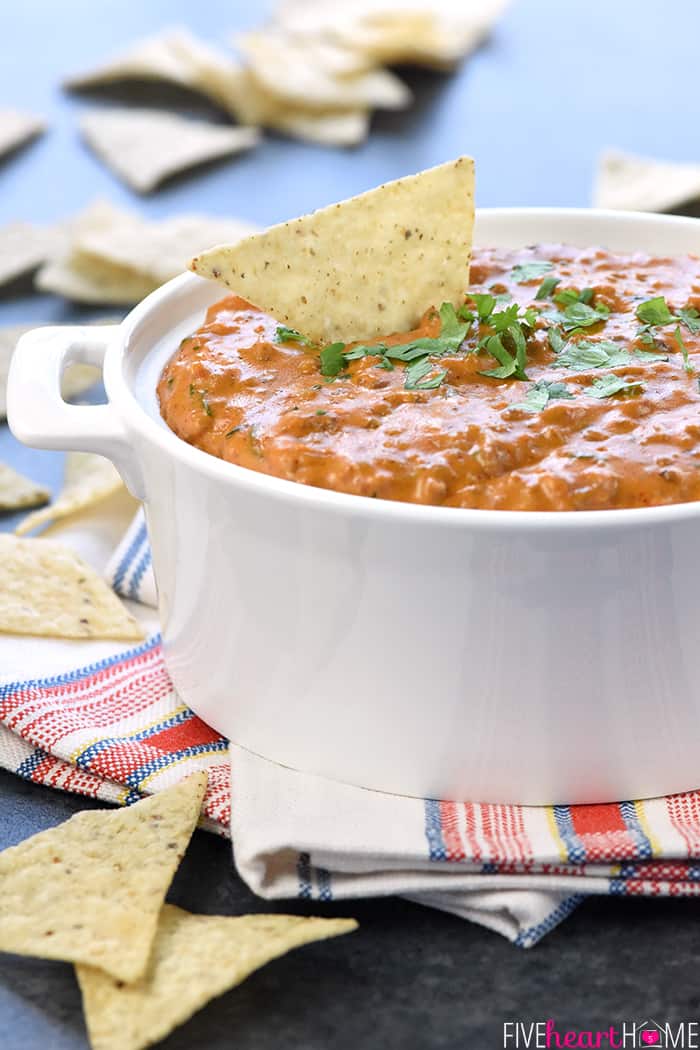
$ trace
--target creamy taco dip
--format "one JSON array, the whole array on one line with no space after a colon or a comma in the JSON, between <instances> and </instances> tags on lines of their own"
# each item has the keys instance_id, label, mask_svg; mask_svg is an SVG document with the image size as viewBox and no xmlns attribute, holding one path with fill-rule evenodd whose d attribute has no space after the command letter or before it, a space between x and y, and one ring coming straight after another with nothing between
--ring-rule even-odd
<instances>
[{"instance_id":1,"label":"creamy taco dip","mask_svg":"<svg viewBox=\"0 0 700 1050\"><path fill-rule=\"evenodd\" d=\"M233 294L210 308L204 325L181 345L163 371L158 387L162 418L179 437L213 455L254 470L301 483L369 497L443 506L520 510L582 510L648 506L700 500L700 258L665 258L545 244L516 250L475 249L463 306L435 303L415 330L361 343L315 344Z\"/></svg>"}]
</instances>

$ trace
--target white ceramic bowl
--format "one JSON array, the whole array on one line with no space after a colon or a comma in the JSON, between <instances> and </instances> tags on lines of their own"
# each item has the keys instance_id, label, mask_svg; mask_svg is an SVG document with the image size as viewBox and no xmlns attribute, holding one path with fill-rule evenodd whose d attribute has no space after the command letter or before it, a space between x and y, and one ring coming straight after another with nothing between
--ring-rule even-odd
<instances>
[{"instance_id":1,"label":"white ceramic bowl","mask_svg":"<svg viewBox=\"0 0 700 1050\"><path fill-rule=\"evenodd\" d=\"M595 512L532 513L427 507L340 494L269 477L217 459L178 439L160 419L155 393L156 378L181 339L201 323L205 309L223 295L221 287L184 274L145 299L118 328L41 329L22 338L16 352L9 381L9 422L18 439L39 447L93 450L113 459L134 494L145 500L168 667L180 694L202 718L240 744L279 763L365 787L417 796L535 804L617 800L693 789L700 785L700 504ZM477 219L477 243L511 247L546 241L672 254L700 251L700 220L572 209L482 210ZM70 407L58 395L61 370L72 360L103 365L108 406Z\"/></svg>"}]
</instances>

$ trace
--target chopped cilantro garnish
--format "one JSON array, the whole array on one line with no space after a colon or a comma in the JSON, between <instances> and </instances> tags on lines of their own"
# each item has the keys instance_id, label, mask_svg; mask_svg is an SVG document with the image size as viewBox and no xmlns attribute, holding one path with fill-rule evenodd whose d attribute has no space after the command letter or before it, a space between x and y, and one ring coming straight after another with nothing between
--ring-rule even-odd
<instances>
[{"instance_id":1,"label":"chopped cilantro garnish","mask_svg":"<svg viewBox=\"0 0 700 1050\"><path fill-rule=\"evenodd\" d=\"M497 304L495 296L489 293L473 293L469 296L476 304L479 321L486 321L493 312Z\"/></svg>"},{"instance_id":2,"label":"chopped cilantro garnish","mask_svg":"<svg viewBox=\"0 0 700 1050\"><path fill-rule=\"evenodd\" d=\"M428 355L441 356L458 351L472 322L460 320L452 304L446 301L440 308L439 315L441 324L440 335L436 337L421 337L404 344L389 346L384 343L373 345L360 344L347 350L345 343L334 343L324 348L320 353L321 371L324 376L333 377L339 374L347 362L369 356L377 356L381 358L380 364L384 367L392 369L391 361L400 361L406 363L423 361ZM447 372L441 372L439 380L431 379L428 385L410 387L416 389L429 389L439 386ZM410 377L407 369L407 384Z\"/></svg>"},{"instance_id":3,"label":"chopped cilantro garnish","mask_svg":"<svg viewBox=\"0 0 700 1050\"><path fill-rule=\"evenodd\" d=\"M514 266L510 274L510 278L517 283L527 283L541 278L554 268L553 263L548 261L534 260L530 262L519 263Z\"/></svg>"},{"instance_id":4,"label":"chopped cilantro garnish","mask_svg":"<svg viewBox=\"0 0 700 1050\"><path fill-rule=\"evenodd\" d=\"M544 278L535 296L536 300L544 299L549 297L560 282L561 278L550 276Z\"/></svg>"},{"instance_id":5,"label":"chopped cilantro garnish","mask_svg":"<svg viewBox=\"0 0 700 1050\"><path fill-rule=\"evenodd\" d=\"M573 399L574 395L563 382L549 382L541 379L529 389L523 401L512 404L508 407L530 412L538 412L543 410L550 400L561 399Z\"/></svg>"},{"instance_id":6,"label":"chopped cilantro garnish","mask_svg":"<svg viewBox=\"0 0 700 1050\"><path fill-rule=\"evenodd\" d=\"M629 381L618 375L612 373L600 377L594 380L592 386L586 388L584 392L597 399L602 399L627 391L640 391L645 385L639 381Z\"/></svg>"},{"instance_id":7,"label":"chopped cilantro garnish","mask_svg":"<svg viewBox=\"0 0 700 1050\"><path fill-rule=\"evenodd\" d=\"M565 348L566 344L559 327L554 326L548 329L547 334L548 341L551 348L557 355Z\"/></svg>"},{"instance_id":8,"label":"chopped cilantro garnish","mask_svg":"<svg viewBox=\"0 0 700 1050\"><path fill-rule=\"evenodd\" d=\"M587 370L592 368L615 367L634 364L643 361L663 361L668 360L668 355L638 351L631 353L612 341L591 342L584 339L577 342L569 342L559 354L556 363L556 367L565 367L570 369Z\"/></svg>"},{"instance_id":9,"label":"chopped cilantro garnish","mask_svg":"<svg viewBox=\"0 0 700 1050\"><path fill-rule=\"evenodd\" d=\"M434 365L425 358L415 362L407 367L405 374L405 389L425 390L434 389L440 386L447 374L447 370L441 369L429 378L424 378L434 371Z\"/></svg>"},{"instance_id":10,"label":"chopped cilantro garnish","mask_svg":"<svg viewBox=\"0 0 700 1050\"><path fill-rule=\"evenodd\" d=\"M275 337L277 342L297 342L306 345L311 345L311 341L304 335L294 329L282 325L277 327Z\"/></svg>"},{"instance_id":11,"label":"chopped cilantro garnish","mask_svg":"<svg viewBox=\"0 0 700 1050\"><path fill-rule=\"evenodd\" d=\"M330 377L334 377L343 369L345 362L344 352L345 350L345 344L341 342L337 342L329 345L320 351L320 355L321 373L325 376Z\"/></svg>"},{"instance_id":12,"label":"chopped cilantro garnish","mask_svg":"<svg viewBox=\"0 0 700 1050\"><path fill-rule=\"evenodd\" d=\"M644 324L653 326L658 325L665 325L677 319L671 312L663 296L658 296L640 303L636 310L636 315Z\"/></svg>"},{"instance_id":13,"label":"chopped cilantro garnish","mask_svg":"<svg viewBox=\"0 0 700 1050\"><path fill-rule=\"evenodd\" d=\"M685 371L689 374L692 374L695 370L693 364L690 362L688 349L683 339L681 332L680 325L677 325L674 332L674 338L682 354L683 358Z\"/></svg>"},{"instance_id":14,"label":"chopped cilantro garnish","mask_svg":"<svg viewBox=\"0 0 700 1050\"><path fill-rule=\"evenodd\" d=\"M683 308L678 310L678 318L692 334L700 334L700 313L693 307Z\"/></svg>"}]
</instances>

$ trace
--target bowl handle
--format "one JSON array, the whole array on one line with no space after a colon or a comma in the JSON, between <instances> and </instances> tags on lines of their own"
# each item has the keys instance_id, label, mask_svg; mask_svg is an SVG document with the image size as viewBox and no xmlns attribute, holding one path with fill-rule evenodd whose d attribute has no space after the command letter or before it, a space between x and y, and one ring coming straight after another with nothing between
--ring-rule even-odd
<instances>
[{"instance_id":1,"label":"bowl handle","mask_svg":"<svg viewBox=\"0 0 700 1050\"><path fill-rule=\"evenodd\" d=\"M9 426L17 439L30 446L49 449L88 451L100 454L113 461L133 495L138 499L144 499L142 476L126 432L111 405L69 405L61 396L61 379L64 369L71 363L89 364L101 370L107 349L119 329L119 325L82 327L42 327L29 332L20 338L13 354L8 379L7 401Z\"/></svg>"}]
</instances>

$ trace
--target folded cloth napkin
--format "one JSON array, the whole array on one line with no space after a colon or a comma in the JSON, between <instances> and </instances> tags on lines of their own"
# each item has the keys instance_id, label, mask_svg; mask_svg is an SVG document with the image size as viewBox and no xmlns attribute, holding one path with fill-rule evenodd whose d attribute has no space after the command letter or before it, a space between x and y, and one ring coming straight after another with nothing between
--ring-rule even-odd
<instances>
[{"instance_id":1,"label":"folded cloth napkin","mask_svg":"<svg viewBox=\"0 0 700 1050\"><path fill-rule=\"evenodd\" d=\"M6 638L0 640L0 668L13 670L0 676L0 765L30 780L125 805L171 784L195 769L207 768L210 786L203 807L203 826L232 837L237 870L253 890L264 897L322 900L397 894L488 926L522 947L530 947L569 914L587 894L694 896L700 892L700 791L648 801L592 806L527 807L413 799L371 792L286 769L231 745L182 705L165 671L153 608L155 590L144 518L139 512L108 564L105 574L151 633L145 644L126 650L112 643ZM19 670L31 667L32 679Z\"/></svg>"}]
</instances>

